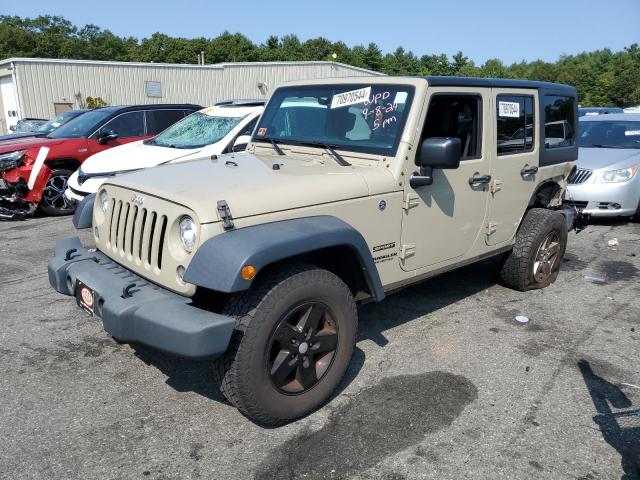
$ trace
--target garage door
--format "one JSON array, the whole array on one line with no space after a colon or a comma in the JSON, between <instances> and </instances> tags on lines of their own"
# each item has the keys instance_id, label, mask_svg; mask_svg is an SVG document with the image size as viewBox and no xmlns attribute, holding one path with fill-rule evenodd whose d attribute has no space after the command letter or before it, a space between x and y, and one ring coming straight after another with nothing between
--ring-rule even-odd
<instances>
[{"instance_id":1,"label":"garage door","mask_svg":"<svg viewBox=\"0 0 640 480\"><path fill-rule=\"evenodd\" d=\"M9 127L16 124L19 118L18 106L16 90L11 76L0 77L0 94L2 98L2 104L3 108L2 117L4 121L5 134Z\"/></svg>"}]
</instances>

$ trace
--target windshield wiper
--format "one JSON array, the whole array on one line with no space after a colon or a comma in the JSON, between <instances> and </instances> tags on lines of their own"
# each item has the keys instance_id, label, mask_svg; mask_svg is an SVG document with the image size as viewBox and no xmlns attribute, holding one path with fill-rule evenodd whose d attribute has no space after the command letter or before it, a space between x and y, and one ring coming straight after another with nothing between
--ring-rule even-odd
<instances>
[{"instance_id":1,"label":"windshield wiper","mask_svg":"<svg viewBox=\"0 0 640 480\"><path fill-rule=\"evenodd\" d=\"M625 148L623 147L622 147L614 145L602 144L592 144L585 147L605 148Z\"/></svg>"},{"instance_id":2,"label":"windshield wiper","mask_svg":"<svg viewBox=\"0 0 640 480\"><path fill-rule=\"evenodd\" d=\"M277 153L277 154L281 156L285 155L281 148L280 148L275 140L271 138L268 138L274 149Z\"/></svg>"},{"instance_id":3,"label":"windshield wiper","mask_svg":"<svg viewBox=\"0 0 640 480\"><path fill-rule=\"evenodd\" d=\"M266 137L263 137L259 138L255 138L254 141L263 142L270 142L277 154L281 156L285 155L285 154L282 149L278 146L279 141L276 140L272 138Z\"/></svg>"},{"instance_id":4,"label":"windshield wiper","mask_svg":"<svg viewBox=\"0 0 640 480\"><path fill-rule=\"evenodd\" d=\"M332 145L327 144L323 144L326 149L333 155L339 165L344 166L351 166L351 164L347 161L339 154L337 152L333 147Z\"/></svg>"},{"instance_id":5,"label":"windshield wiper","mask_svg":"<svg viewBox=\"0 0 640 480\"><path fill-rule=\"evenodd\" d=\"M338 164L342 166L351 166L351 164L347 161L335 150L334 145L329 144L321 142L303 141L295 142L300 145L314 146L318 147L319 146L323 147L331 153Z\"/></svg>"}]
</instances>

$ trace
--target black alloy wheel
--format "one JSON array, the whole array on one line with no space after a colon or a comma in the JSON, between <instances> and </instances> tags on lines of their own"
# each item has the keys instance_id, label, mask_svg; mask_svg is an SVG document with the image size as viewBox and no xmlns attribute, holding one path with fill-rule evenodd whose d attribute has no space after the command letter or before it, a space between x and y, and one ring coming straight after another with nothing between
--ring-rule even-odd
<instances>
[{"instance_id":1,"label":"black alloy wheel","mask_svg":"<svg viewBox=\"0 0 640 480\"><path fill-rule=\"evenodd\" d=\"M57 169L52 171L50 178L47 180L40 204L40 209L46 214L54 216L67 215L73 213L75 206L64 194L67 188L68 180L72 173L71 171L63 169Z\"/></svg>"},{"instance_id":2,"label":"black alloy wheel","mask_svg":"<svg viewBox=\"0 0 640 480\"><path fill-rule=\"evenodd\" d=\"M283 316L275 328L268 347L266 363L273 385L280 391L286 394L298 394L303 393L314 387L330 367L338 347L338 326L327 306L320 302L310 301L296 307Z\"/></svg>"}]
</instances>

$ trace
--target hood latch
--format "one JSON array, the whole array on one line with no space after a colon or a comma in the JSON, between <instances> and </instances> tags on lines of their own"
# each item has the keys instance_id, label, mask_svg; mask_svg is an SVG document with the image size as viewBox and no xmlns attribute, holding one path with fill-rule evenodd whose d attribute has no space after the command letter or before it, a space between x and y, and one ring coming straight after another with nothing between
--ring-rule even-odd
<instances>
[{"instance_id":1,"label":"hood latch","mask_svg":"<svg viewBox=\"0 0 640 480\"><path fill-rule=\"evenodd\" d=\"M225 200L219 200L217 203L217 207L218 215L223 223L223 226L225 230L233 229L234 227L233 218L229 206Z\"/></svg>"}]
</instances>

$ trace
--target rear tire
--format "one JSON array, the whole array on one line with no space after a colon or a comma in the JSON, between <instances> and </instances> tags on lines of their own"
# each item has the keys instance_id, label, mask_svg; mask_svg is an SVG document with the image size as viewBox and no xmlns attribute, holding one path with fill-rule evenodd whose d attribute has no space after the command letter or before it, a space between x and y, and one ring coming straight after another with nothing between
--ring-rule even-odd
<instances>
[{"instance_id":1,"label":"rear tire","mask_svg":"<svg viewBox=\"0 0 640 480\"><path fill-rule=\"evenodd\" d=\"M75 205L65 197L64 192L67 187L67 183L69 178L73 172L66 169L54 169L47 181L39 206L41 211L46 214L52 216L58 216L69 215L73 213L75 209Z\"/></svg>"},{"instance_id":2,"label":"rear tire","mask_svg":"<svg viewBox=\"0 0 640 480\"><path fill-rule=\"evenodd\" d=\"M297 264L259 278L250 290L233 295L224 310L224 314L236 317L236 326L228 349L224 356L214 362L214 377L226 399L246 416L258 424L266 426L283 425L316 410L328 400L345 374L353 352L357 329L357 310L352 294L342 280L331 272L309 265Z\"/></svg>"},{"instance_id":3,"label":"rear tire","mask_svg":"<svg viewBox=\"0 0 640 480\"><path fill-rule=\"evenodd\" d=\"M533 208L528 211L522 221L516 237L514 248L507 255L500 272L500 276L504 285L510 288L521 291L546 287L556 280L566 248L568 234L563 214L543 208Z\"/></svg>"}]
</instances>

